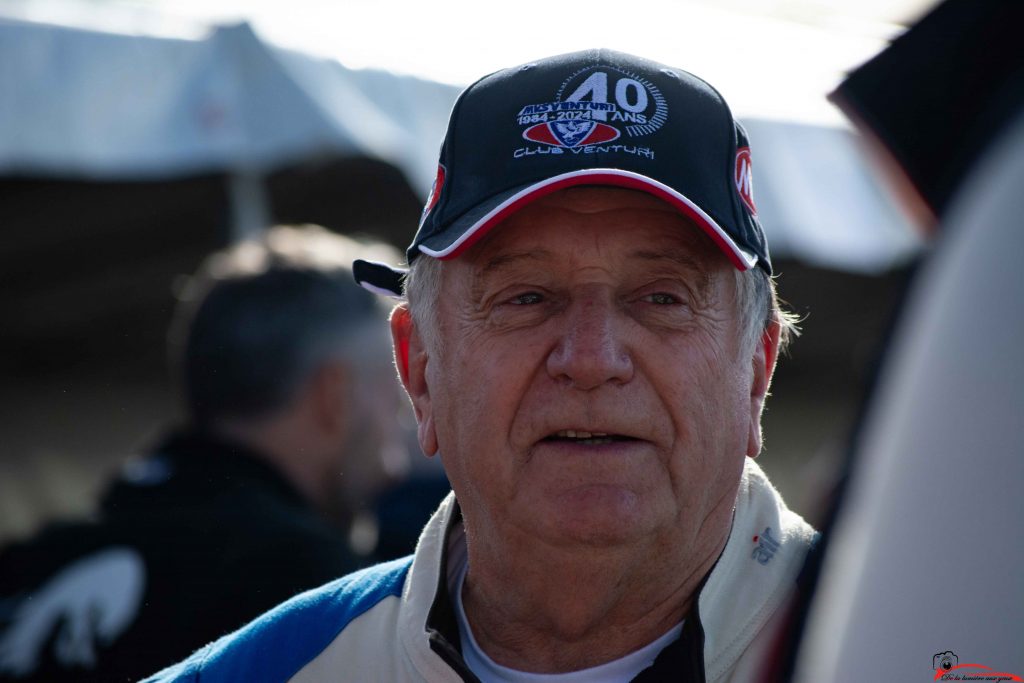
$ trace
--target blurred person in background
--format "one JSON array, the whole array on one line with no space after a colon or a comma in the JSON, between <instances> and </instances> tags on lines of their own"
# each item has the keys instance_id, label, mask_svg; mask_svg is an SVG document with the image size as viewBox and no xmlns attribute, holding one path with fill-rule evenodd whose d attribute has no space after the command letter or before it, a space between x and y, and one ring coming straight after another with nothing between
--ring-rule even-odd
<instances>
[{"instance_id":1,"label":"blurred person in background","mask_svg":"<svg viewBox=\"0 0 1024 683\"><path fill-rule=\"evenodd\" d=\"M313 226L273 228L260 238L210 256L186 287L169 336L172 373L179 384L188 420L142 458L128 463L106 492L97 519L51 525L34 538L0 552L0 681L132 681L181 657L292 595L352 571L365 561L350 549L348 533L355 517L402 468L406 449L395 419L402 406L391 359L386 321L377 296L351 286L353 258L392 258L394 251L383 245L358 242Z\"/></svg>"}]
</instances>

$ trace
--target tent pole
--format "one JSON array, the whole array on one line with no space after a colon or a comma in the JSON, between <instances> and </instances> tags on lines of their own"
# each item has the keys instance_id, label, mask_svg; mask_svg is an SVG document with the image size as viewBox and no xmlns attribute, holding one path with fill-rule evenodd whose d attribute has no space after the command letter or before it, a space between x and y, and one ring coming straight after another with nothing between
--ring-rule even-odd
<instances>
[{"instance_id":1,"label":"tent pole","mask_svg":"<svg viewBox=\"0 0 1024 683\"><path fill-rule=\"evenodd\" d=\"M271 225L271 215L268 196L263 174L252 169L236 169L228 175L231 215L230 238L232 242L255 238L264 232Z\"/></svg>"}]
</instances>

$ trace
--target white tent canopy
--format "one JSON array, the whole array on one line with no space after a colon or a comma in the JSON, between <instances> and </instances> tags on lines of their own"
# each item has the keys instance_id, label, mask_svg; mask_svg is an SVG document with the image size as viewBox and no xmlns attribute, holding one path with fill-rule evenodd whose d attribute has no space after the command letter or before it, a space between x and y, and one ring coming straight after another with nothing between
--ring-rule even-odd
<instances>
[{"instance_id":1,"label":"white tent canopy","mask_svg":"<svg viewBox=\"0 0 1024 683\"><path fill-rule=\"evenodd\" d=\"M214 169L235 168L264 171L311 156L360 155L389 161L407 174L413 186L430 186L445 121L457 88L383 72L355 73L334 62L275 48L262 42L246 24L218 28L205 40L187 40L106 33L0 19L0 61L8 66L0 72L0 172L77 175L96 179L146 176L156 179Z\"/></svg>"},{"instance_id":2,"label":"white tent canopy","mask_svg":"<svg viewBox=\"0 0 1024 683\"><path fill-rule=\"evenodd\" d=\"M437 153L457 87L380 71L355 71L334 62L265 44L246 24L218 28L201 40L119 34L0 18L0 174L11 176L58 176L98 180L165 179L222 170L235 176L236 231L244 233L265 221L259 179L276 168L308 159L357 156L382 160L401 170L415 191L425 197L435 174ZM853 134L846 129L745 118L754 151L755 198L775 257L793 257L821 266L861 272L879 272L905 260L919 248L919 242L870 171Z\"/></svg>"}]
</instances>

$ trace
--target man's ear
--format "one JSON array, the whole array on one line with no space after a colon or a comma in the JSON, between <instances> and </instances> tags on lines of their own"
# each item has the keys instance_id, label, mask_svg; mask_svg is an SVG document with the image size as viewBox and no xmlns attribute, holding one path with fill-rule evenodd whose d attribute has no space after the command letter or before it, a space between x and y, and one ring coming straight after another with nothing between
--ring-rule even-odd
<instances>
[{"instance_id":1,"label":"man's ear","mask_svg":"<svg viewBox=\"0 0 1024 683\"><path fill-rule=\"evenodd\" d=\"M411 400L418 426L417 435L422 450L429 457L434 455L438 450L431 399L426 378L426 372L429 359L421 338L411 314L405 304L401 304L392 311L390 321L396 365L403 385Z\"/></svg>"},{"instance_id":2,"label":"man's ear","mask_svg":"<svg viewBox=\"0 0 1024 683\"><path fill-rule=\"evenodd\" d=\"M773 319L766 327L752 357L752 377L750 399L750 420L746 455L754 458L760 453L762 444L761 423L761 415L777 360L781 330L781 326L778 321Z\"/></svg>"}]
</instances>

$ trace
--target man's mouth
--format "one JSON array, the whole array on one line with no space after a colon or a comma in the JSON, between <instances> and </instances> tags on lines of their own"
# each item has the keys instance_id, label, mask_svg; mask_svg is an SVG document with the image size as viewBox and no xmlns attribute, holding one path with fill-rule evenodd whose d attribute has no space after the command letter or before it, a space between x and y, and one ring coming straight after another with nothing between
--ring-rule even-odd
<instances>
[{"instance_id":1,"label":"man's mouth","mask_svg":"<svg viewBox=\"0 0 1024 683\"><path fill-rule=\"evenodd\" d=\"M635 438L618 434L612 434L601 432L593 432L578 430L561 430L543 439L544 442L560 442L584 445L602 445L616 442L635 441Z\"/></svg>"}]
</instances>

